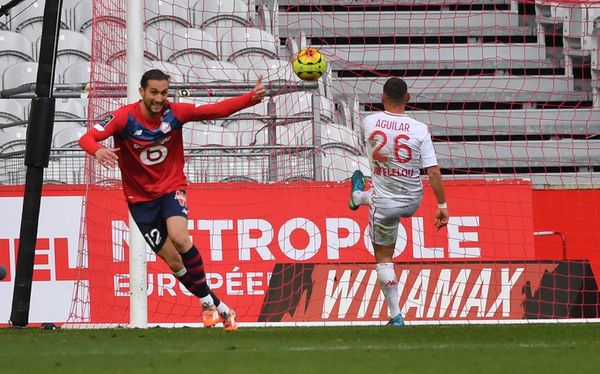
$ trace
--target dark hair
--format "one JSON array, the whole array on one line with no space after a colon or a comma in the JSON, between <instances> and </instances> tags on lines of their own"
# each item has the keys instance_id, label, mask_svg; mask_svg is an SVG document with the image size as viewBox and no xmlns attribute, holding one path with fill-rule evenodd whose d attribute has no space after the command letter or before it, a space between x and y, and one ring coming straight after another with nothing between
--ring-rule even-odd
<instances>
[{"instance_id":1,"label":"dark hair","mask_svg":"<svg viewBox=\"0 0 600 374\"><path fill-rule=\"evenodd\" d=\"M140 84L142 88L146 88L148 80L169 80L170 78L171 77L160 70L156 69L151 69L153 70L149 70L144 73L141 79Z\"/></svg>"},{"instance_id":2,"label":"dark hair","mask_svg":"<svg viewBox=\"0 0 600 374\"><path fill-rule=\"evenodd\" d=\"M405 102L408 91L408 88L406 82L399 78L393 77L388 79L384 85L383 92L386 97L393 103L400 104Z\"/></svg>"}]
</instances>

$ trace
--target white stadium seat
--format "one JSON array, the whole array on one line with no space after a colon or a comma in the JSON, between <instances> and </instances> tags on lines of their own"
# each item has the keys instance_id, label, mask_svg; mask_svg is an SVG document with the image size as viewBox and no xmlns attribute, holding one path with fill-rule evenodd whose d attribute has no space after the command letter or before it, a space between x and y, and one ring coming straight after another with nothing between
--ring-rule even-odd
<instances>
[{"instance_id":1,"label":"white stadium seat","mask_svg":"<svg viewBox=\"0 0 600 374\"><path fill-rule=\"evenodd\" d=\"M237 82L241 83L245 81L243 75L239 71L238 67L231 63L220 61L211 61L209 60L200 65L191 67L187 73L188 80L192 82Z\"/></svg>"},{"instance_id":2,"label":"white stadium seat","mask_svg":"<svg viewBox=\"0 0 600 374\"><path fill-rule=\"evenodd\" d=\"M12 18L11 23L13 30L27 37L29 40L34 41L38 39L41 35L45 1L38 1L32 2L28 1L24 1L17 5L11 10ZM62 19L59 27L64 30L68 29L69 25Z\"/></svg>"},{"instance_id":3,"label":"white stadium seat","mask_svg":"<svg viewBox=\"0 0 600 374\"><path fill-rule=\"evenodd\" d=\"M233 28L222 36L220 40L220 56L222 60L231 61L242 56L248 57L253 56L260 58L272 58L277 59L279 54L278 50L279 46L279 42L274 36L267 32L256 28Z\"/></svg>"},{"instance_id":4,"label":"white stadium seat","mask_svg":"<svg viewBox=\"0 0 600 374\"><path fill-rule=\"evenodd\" d=\"M17 63L11 66L4 70L3 75L3 89L15 88L20 86L24 84L35 83L37 78L38 62L23 62L21 63Z\"/></svg>"},{"instance_id":5,"label":"white stadium seat","mask_svg":"<svg viewBox=\"0 0 600 374\"><path fill-rule=\"evenodd\" d=\"M205 59L210 60L218 60L217 41L214 36L202 30L191 28L178 28L174 34L165 34L161 39L161 58L166 61L174 63L185 64L192 66L190 62L192 58L194 62Z\"/></svg>"},{"instance_id":6,"label":"white stadium seat","mask_svg":"<svg viewBox=\"0 0 600 374\"><path fill-rule=\"evenodd\" d=\"M194 4L192 9L193 15L192 19L195 27L206 29L216 29L219 31L224 31L234 26L250 26L248 4L243 1L237 0L228 0L212 1L200 0Z\"/></svg>"},{"instance_id":7,"label":"white stadium seat","mask_svg":"<svg viewBox=\"0 0 600 374\"><path fill-rule=\"evenodd\" d=\"M26 37L24 35L9 31L0 30L0 66L5 67L20 62L31 62L35 60L33 53L33 49L31 41Z\"/></svg>"},{"instance_id":8,"label":"white stadium seat","mask_svg":"<svg viewBox=\"0 0 600 374\"><path fill-rule=\"evenodd\" d=\"M0 99L0 123L10 123L26 119L24 107L19 100L11 99Z\"/></svg>"}]
</instances>

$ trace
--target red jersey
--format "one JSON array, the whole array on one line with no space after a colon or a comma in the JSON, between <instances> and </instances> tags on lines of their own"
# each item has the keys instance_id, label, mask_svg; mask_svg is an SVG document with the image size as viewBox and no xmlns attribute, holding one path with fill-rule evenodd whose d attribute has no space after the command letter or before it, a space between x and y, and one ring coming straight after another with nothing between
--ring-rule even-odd
<instances>
[{"instance_id":1,"label":"red jersey","mask_svg":"<svg viewBox=\"0 0 600 374\"><path fill-rule=\"evenodd\" d=\"M186 187L187 181L184 171L184 161L182 131L182 125L187 122L215 119L225 117L252 105L251 99L253 92L225 100L216 103L199 106L187 103L166 103L161 114L154 117L148 117L142 113L139 102L124 106L107 116L80 138L79 144L87 152L93 155L103 146L97 143L113 135L115 148L119 148L118 157L118 164L121 171L124 192L128 202L133 203L153 200L165 194Z\"/></svg>"}]
</instances>

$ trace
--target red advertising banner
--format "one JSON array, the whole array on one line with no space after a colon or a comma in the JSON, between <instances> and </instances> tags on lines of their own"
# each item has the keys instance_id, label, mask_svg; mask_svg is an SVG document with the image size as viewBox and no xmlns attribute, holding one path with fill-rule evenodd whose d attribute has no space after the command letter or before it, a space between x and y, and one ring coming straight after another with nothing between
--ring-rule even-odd
<instances>
[{"instance_id":1,"label":"red advertising banner","mask_svg":"<svg viewBox=\"0 0 600 374\"><path fill-rule=\"evenodd\" d=\"M387 319L387 311L375 276L372 250L367 232L368 206L353 212L347 208L348 183L303 183L264 185L249 184L190 185L188 193L190 235L203 256L211 288L228 304L237 310L240 322L288 322L383 321ZM449 227L438 231L432 226L436 205L427 187L422 206L412 218L402 219L394 258L401 292L400 305L408 320L448 320L544 318L564 318L579 314L592 316L593 299L586 299L586 313L572 309L582 302L563 303L562 312L553 299L557 292L570 292L568 287L556 288L557 280L569 277L569 284L588 284L595 279L588 262L545 261L542 251L534 251L532 190L530 184L518 181L500 183L466 181L447 184L446 193L451 213ZM32 321L64 321L76 314L79 321L96 324L128 324L129 318L128 215L121 189L92 187L85 194L82 186L75 189L46 188L43 199L32 300ZM150 323L200 323L199 304L155 255L148 251L148 310ZM10 297L18 242L18 218L0 227L0 261L9 264L9 275L0 285L0 298ZM22 201L18 192L0 191L0 207L3 212L17 211ZM0 307L0 318L10 311ZM84 257L76 255L83 244Z\"/></svg>"}]
</instances>

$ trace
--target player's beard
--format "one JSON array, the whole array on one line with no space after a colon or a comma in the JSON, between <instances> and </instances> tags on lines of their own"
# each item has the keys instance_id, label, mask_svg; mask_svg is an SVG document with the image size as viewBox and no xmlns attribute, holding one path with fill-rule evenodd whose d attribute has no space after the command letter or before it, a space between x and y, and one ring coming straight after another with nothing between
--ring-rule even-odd
<instances>
[{"instance_id":1,"label":"player's beard","mask_svg":"<svg viewBox=\"0 0 600 374\"><path fill-rule=\"evenodd\" d=\"M152 101L148 102L144 101L144 106L145 104L146 108L151 115L157 115L161 113L164 107L164 103L161 104L155 103Z\"/></svg>"}]
</instances>

